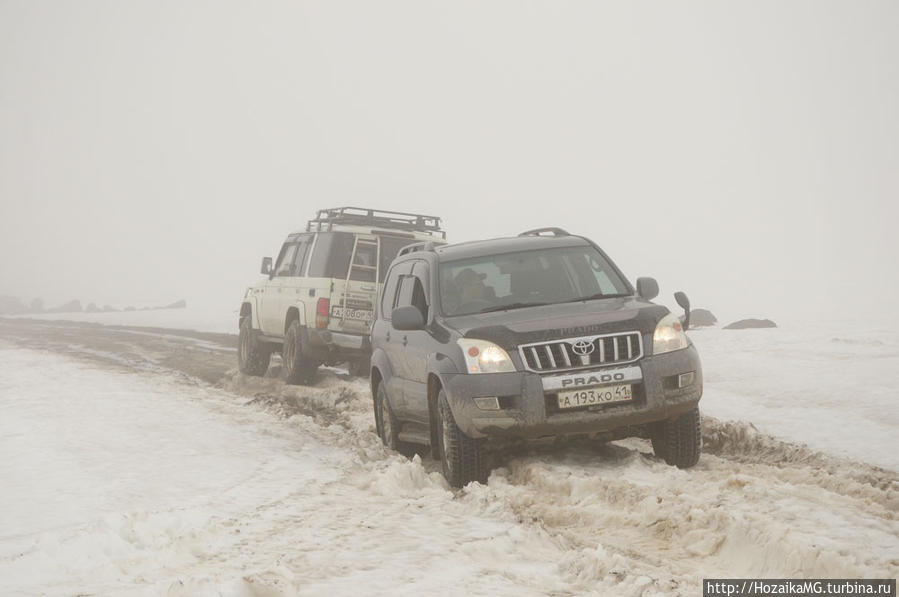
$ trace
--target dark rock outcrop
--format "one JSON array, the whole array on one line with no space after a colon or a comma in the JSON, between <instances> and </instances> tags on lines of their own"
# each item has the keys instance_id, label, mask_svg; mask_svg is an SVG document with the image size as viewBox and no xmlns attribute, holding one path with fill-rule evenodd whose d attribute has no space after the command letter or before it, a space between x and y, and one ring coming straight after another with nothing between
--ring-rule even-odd
<instances>
[{"instance_id":1,"label":"dark rock outcrop","mask_svg":"<svg viewBox=\"0 0 899 597\"><path fill-rule=\"evenodd\" d=\"M51 312L59 313L63 313L82 312L83 310L82 306L79 300L72 300L57 308L52 310Z\"/></svg>"},{"instance_id":2,"label":"dark rock outcrop","mask_svg":"<svg viewBox=\"0 0 899 597\"><path fill-rule=\"evenodd\" d=\"M706 309L697 308L691 310L690 319L690 328L711 326L717 324L718 320L712 313L712 312ZM684 320L684 316L679 317L683 323Z\"/></svg>"},{"instance_id":3,"label":"dark rock outcrop","mask_svg":"<svg viewBox=\"0 0 899 597\"><path fill-rule=\"evenodd\" d=\"M732 323L724 327L723 329L743 329L766 328L775 328L778 326L772 320L766 319L744 319Z\"/></svg>"}]
</instances>

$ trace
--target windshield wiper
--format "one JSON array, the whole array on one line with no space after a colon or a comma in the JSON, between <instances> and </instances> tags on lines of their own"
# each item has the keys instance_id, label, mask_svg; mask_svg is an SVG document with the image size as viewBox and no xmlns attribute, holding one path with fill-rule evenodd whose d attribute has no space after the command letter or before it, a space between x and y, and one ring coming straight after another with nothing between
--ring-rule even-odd
<instances>
[{"instance_id":1,"label":"windshield wiper","mask_svg":"<svg viewBox=\"0 0 899 597\"><path fill-rule=\"evenodd\" d=\"M599 293L592 295L571 300L572 301L564 301L567 302L580 302L584 301L604 299L609 298L618 298L630 296L629 294L608 294Z\"/></svg>"},{"instance_id":2,"label":"windshield wiper","mask_svg":"<svg viewBox=\"0 0 899 597\"><path fill-rule=\"evenodd\" d=\"M543 306L551 303L544 302L517 302L508 304L491 307L480 311L479 313L484 313L532 307Z\"/></svg>"}]
</instances>

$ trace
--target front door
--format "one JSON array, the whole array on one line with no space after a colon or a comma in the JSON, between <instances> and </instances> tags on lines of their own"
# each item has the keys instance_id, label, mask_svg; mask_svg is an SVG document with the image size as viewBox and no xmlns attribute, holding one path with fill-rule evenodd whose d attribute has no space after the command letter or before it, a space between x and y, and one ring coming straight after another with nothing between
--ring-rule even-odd
<instances>
[{"instance_id":1,"label":"front door","mask_svg":"<svg viewBox=\"0 0 899 597\"><path fill-rule=\"evenodd\" d=\"M281 285L278 289L278 295L279 306L276 317L280 323L280 329L284 332L285 325L288 309L293 306L303 309L303 302L308 300L308 292L309 284L304 284L305 265L310 246L314 235L310 233L297 235L297 248L291 265L286 275L278 277Z\"/></svg>"},{"instance_id":2,"label":"front door","mask_svg":"<svg viewBox=\"0 0 899 597\"><path fill-rule=\"evenodd\" d=\"M261 319L262 330L265 335L280 336L284 335L284 320L281 312L282 294L285 279L290 276L298 246L297 242L291 241L284 244L280 252L271 277L265 286L262 298Z\"/></svg>"},{"instance_id":3,"label":"front door","mask_svg":"<svg viewBox=\"0 0 899 597\"><path fill-rule=\"evenodd\" d=\"M427 380L427 367L428 355L434 351L433 339L427 329L401 331L404 350L404 411L407 417L421 423L428 423ZM405 278L398 305L412 305L420 311L425 322L429 322L430 300L428 293L429 266L425 260L415 260L411 274Z\"/></svg>"}]
</instances>

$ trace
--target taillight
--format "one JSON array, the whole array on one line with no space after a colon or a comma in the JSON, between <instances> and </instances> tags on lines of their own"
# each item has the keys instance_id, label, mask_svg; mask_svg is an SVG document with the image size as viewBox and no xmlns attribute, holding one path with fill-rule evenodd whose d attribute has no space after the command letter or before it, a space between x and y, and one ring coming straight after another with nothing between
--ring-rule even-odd
<instances>
[{"instance_id":1,"label":"taillight","mask_svg":"<svg viewBox=\"0 0 899 597\"><path fill-rule=\"evenodd\" d=\"M327 328L329 322L330 300L324 297L318 299L317 303L316 322L316 327L320 329Z\"/></svg>"}]
</instances>

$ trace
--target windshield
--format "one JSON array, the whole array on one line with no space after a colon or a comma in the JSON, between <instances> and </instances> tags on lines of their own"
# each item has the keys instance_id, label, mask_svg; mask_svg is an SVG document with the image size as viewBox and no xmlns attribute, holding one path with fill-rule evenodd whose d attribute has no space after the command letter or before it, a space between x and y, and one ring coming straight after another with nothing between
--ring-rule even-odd
<instances>
[{"instance_id":1,"label":"windshield","mask_svg":"<svg viewBox=\"0 0 899 597\"><path fill-rule=\"evenodd\" d=\"M608 261L592 245L536 250L485 256L462 260L444 262L439 265L441 307L445 316L454 316L548 304L580 301L629 295L628 287Z\"/></svg>"}]
</instances>

